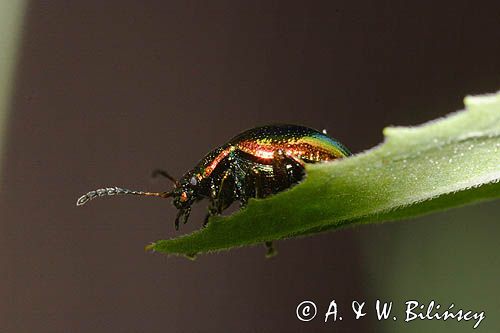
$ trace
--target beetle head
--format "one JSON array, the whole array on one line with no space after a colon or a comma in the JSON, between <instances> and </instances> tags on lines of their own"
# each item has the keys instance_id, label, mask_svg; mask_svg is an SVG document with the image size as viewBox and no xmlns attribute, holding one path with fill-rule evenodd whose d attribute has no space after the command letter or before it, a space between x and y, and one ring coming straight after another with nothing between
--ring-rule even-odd
<instances>
[{"instance_id":1,"label":"beetle head","mask_svg":"<svg viewBox=\"0 0 500 333\"><path fill-rule=\"evenodd\" d=\"M190 206L192 205L195 200L195 190L188 184L181 184L173 190L173 203L177 209L185 209Z\"/></svg>"},{"instance_id":2,"label":"beetle head","mask_svg":"<svg viewBox=\"0 0 500 333\"><path fill-rule=\"evenodd\" d=\"M197 196L198 182L195 176L189 173L183 177L176 185L172 195L173 197L173 202L176 208L181 209L185 209L193 204L197 200Z\"/></svg>"}]
</instances>

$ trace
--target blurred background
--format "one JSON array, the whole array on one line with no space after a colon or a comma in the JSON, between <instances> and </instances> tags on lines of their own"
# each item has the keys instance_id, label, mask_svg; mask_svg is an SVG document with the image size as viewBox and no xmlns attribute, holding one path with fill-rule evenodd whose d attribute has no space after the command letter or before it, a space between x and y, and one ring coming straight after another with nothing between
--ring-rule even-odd
<instances>
[{"instance_id":1,"label":"blurred background","mask_svg":"<svg viewBox=\"0 0 500 333\"><path fill-rule=\"evenodd\" d=\"M175 233L173 225L176 209L167 201L144 198L118 198L97 200L82 208L74 206L78 195L98 187L120 185L136 189L165 190L172 186L167 180L150 180L151 170L162 167L178 177L193 166L205 153L245 129L272 122L295 123L326 130L357 153L380 143L384 126L418 124L462 108L464 95L496 92L500 86L500 5L495 1L477 3L464 0L444 3L331 1L327 2L144 1L16 1L0 1L0 331L5 332L373 332L470 332L473 322L416 321L403 323L404 302L413 299L487 312L478 332L499 332L500 203L490 202L403 222L363 226L306 238L277 242L279 256L265 261L263 246L243 248L214 255L202 255L195 261L144 252L144 246L154 240L172 237L200 228L205 206L199 204L188 224ZM333 298L348 313L351 300L367 301L371 309L375 300L393 301L398 321L378 322L373 311L357 322L345 314L343 322L325 323L322 315L305 324L295 317L296 306L304 299L314 300L322 313Z\"/></svg>"}]
</instances>

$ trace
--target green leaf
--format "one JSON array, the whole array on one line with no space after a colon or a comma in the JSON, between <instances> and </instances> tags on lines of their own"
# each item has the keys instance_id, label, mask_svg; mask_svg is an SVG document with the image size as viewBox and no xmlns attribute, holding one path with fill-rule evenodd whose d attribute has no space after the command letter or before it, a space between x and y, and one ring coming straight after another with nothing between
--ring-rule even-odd
<instances>
[{"instance_id":1,"label":"green leaf","mask_svg":"<svg viewBox=\"0 0 500 333\"><path fill-rule=\"evenodd\" d=\"M500 197L500 93L496 94L465 98L467 109L417 127L389 127L384 130L385 142L369 151L337 161L307 166L307 177L302 183L286 191L265 199L251 199L247 207L227 217L212 217L207 227L187 235L168 240L160 240L148 246L148 250L190 256L198 254L293 237L307 235L351 225L405 219L439 210Z\"/></svg>"}]
</instances>

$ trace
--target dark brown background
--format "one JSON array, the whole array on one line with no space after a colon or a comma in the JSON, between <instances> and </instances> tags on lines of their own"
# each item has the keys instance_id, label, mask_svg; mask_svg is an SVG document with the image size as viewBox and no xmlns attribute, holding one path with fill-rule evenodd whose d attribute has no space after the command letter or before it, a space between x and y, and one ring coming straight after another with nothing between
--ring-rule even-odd
<instances>
[{"instance_id":1,"label":"dark brown background","mask_svg":"<svg viewBox=\"0 0 500 333\"><path fill-rule=\"evenodd\" d=\"M333 297L346 306L354 298L372 297L376 286L364 269L360 253L362 243L374 229L370 226L278 243L279 256L264 261L264 247L244 248L216 255L201 256L195 261L146 253L142 249L149 241L175 236L172 223L176 210L166 201L132 198L100 200L77 210L75 200L83 192L98 187L112 185L160 190L171 185L163 181L153 182L148 178L151 170L160 166L179 176L208 151L244 129L271 122L291 122L326 130L357 153L382 141L381 130L386 125L416 124L461 108L464 95L497 91L500 84L499 5L462 1L428 4L388 2L280 2L188 1L167 2L115 1L106 5L96 1L31 1L26 14L9 127L1 197L2 227L0 250L0 328L5 332L184 332L332 330L319 319L305 325L295 318L295 307L302 299L313 299L324 306ZM345 331L367 331L381 326L370 317L363 321L346 320L334 326ZM198 229L204 211L201 206L181 232ZM385 224L383 234L389 239L395 224Z\"/></svg>"}]
</instances>

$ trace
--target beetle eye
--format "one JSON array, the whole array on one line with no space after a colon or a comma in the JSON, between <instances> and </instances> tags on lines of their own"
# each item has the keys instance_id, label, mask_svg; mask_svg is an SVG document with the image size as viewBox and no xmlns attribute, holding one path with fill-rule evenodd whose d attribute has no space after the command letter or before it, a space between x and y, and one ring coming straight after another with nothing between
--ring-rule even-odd
<instances>
[{"instance_id":1,"label":"beetle eye","mask_svg":"<svg viewBox=\"0 0 500 333\"><path fill-rule=\"evenodd\" d=\"M196 177L193 176L190 180L190 184L194 186L198 185L197 184L197 180Z\"/></svg>"},{"instance_id":2,"label":"beetle eye","mask_svg":"<svg viewBox=\"0 0 500 333\"><path fill-rule=\"evenodd\" d=\"M182 192L180 197L180 201L182 202L186 202L188 199L187 194L186 192Z\"/></svg>"}]
</instances>

